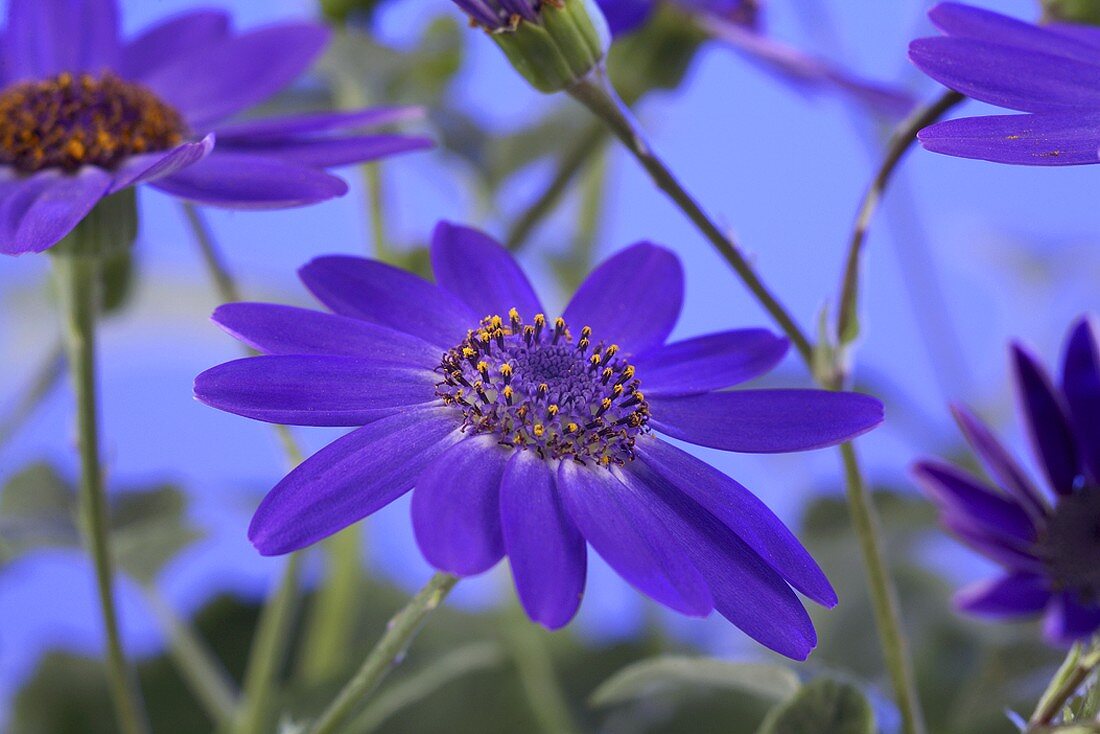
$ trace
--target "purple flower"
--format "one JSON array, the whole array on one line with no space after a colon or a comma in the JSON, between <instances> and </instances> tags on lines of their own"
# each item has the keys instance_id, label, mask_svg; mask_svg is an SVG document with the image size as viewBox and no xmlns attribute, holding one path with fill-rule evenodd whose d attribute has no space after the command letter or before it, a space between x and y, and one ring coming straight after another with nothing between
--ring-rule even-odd
<instances>
[{"instance_id":1,"label":"purple flower","mask_svg":"<svg viewBox=\"0 0 1100 734\"><path fill-rule=\"evenodd\" d=\"M11 254L46 250L68 234L102 198L143 182L189 201L230 208L257 209L306 205L344 194L347 184L324 169L429 146L426 139L384 135L336 135L342 131L394 122L417 112L409 109L382 109L238 122L225 121L263 102L293 82L322 51L330 35L322 25L292 22L234 34L227 14L212 10L193 11L167 20L125 41L119 35L119 11L115 0L10 0L0 67L0 252Z\"/></svg>"},{"instance_id":2,"label":"purple flower","mask_svg":"<svg viewBox=\"0 0 1100 734\"><path fill-rule=\"evenodd\" d=\"M1100 163L1100 29L1081 25L1053 24L1041 27L988 11L956 3L940 3L929 12L930 18L946 37L922 38L910 43L909 57L921 70L939 82L974 99L1028 114L961 118L934 124L917 135L925 149L949 155L1022 165L1072 165Z\"/></svg>"},{"instance_id":3,"label":"purple flower","mask_svg":"<svg viewBox=\"0 0 1100 734\"><path fill-rule=\"evenodd\" d=\"M520 600L531 618L551 629L566 625L579 607L586 580L586 541L627 581L652 598L684 614L702 616L715 609L752 637L784 655L803 660L817 643L812 623L791 587L830 607L837 598L820 569L787 528L749 490L654 434L729 451L764 453L800 451L832 445L868 431L882 421L882 405L866 395L808 390L716 391L766 373L783 358L788 343L762 329L729 331L665 345L683 303L683 275L677 256L655 244L639 243L606 261L584 282L559 319L550 318L511 254L481 232L441 223L434 234L431 257L437 285L379 262L346 256L316 258L299 272L307 287L334 315L270 304L231 304L219 308L213 319L234 336L266 354L217 366L196 378L195 395L210 406L255 419L295 425L359 426L291 471L263 500L253 519L249 536L262 554L283 554L313 544L383 507L415 486L411 518L421 551L434 567L463 576L483 573L508 555Z\"/></svg>"},{"instance_id":4,"label":"purple flower","mask_svg":"<svg viewBox=\"0 0 1100 734\"><path fill-rule=\"evenodd\" d=\"M1038 362L1022 345L1013 345L1012 352L1019 399L1035 452L1052 493L1041 493L984 423L960 405L954 411L965 437L989 473L990 481L984 481L963 470L938 462L921 462L915 469L916 476L940 508L943 523L959 539L1004 567L1004 576L962 591L957 600L963 610L995 619L1045 614L1045 635L1054 642L1065 643L1083 638L1100 628L1100 356L1095 329L1085 318L1072 328L1065 351L1060 384L1055 385Z\"/></svg>"}]
</instances>

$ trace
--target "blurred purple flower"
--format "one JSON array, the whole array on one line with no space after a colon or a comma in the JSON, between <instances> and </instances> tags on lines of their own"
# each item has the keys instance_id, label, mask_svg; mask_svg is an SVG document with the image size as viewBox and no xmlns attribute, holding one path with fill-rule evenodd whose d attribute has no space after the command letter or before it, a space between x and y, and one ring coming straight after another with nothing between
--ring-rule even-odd
<instances>
[{"instance_id":1,"label":"blurred purple flower","mask_svg":"<svg viewBox=\"0 0 1100 734\"><path fill-rule=\"evenodd\" d=\"M700 27L711 36L740 52L767 71L776 73L787 82L809 89L831 88L838 89L864 104L887 114L901 117L914 107L913 97L903 90L861 78L838 66L769 37L762 27L762 8L759 0L668 0L695 16ZM643 25L657 6L659 0L598 0L614 36L628 33Z\"/></svg>"},{"instance_id":2,"label":"blurred purple flower","mask_svg":"<svg viewBox=\"0 0 1100 734\"><path fill-rule=\"evenodd\" d=\"M586 541L621 575L648 596L684 614L702 616L715 609L752 637L782 654L803 660L817 643L814 628L792 586L816 602L832 606L837 600L828 580L790 531L749 491L706 464L653 435L654 430L679 440L730 451L765 453L801 451L837 444L871 429L882 421L882 404L866 395L809 390L718 390L767 373L786 354L787 342L762 329L730 331L665 345L683 305L683 273L677 256L655 244L639 243L605 262L588 276L559 319L549 319L527 279L508 251L479 231L440 223L430 253L438 286L380 262L339 255L315 259L299 272L306 285L335 315L270 304L230 304L217 309L214 320L238 339L267 354L219 365L196 378L195 395L210 406L255 419L293 425L362 426L318 452L280 482L264 499L252 521L249 536L262 554L282 554L310 545L371 514L413 488L412 521L422 553L434 567L462 576L486 572L507 554L521 601L532 619L552 629L567 624L579 607L586 580Z\"/></svg>"},{"instance_id":3,"label":"blurred purple flower","mask_svg":"<svg viewBox=\"0 0 1100 734\"><path fill-rule=\"evenodd\" d=\"M989 483L950 465L928 460L917 465L914 474L940 508L943 523L957 538L1006 568L1005 576L963 590L956 599L963 610L995 619L1045 614L1045 635L1054 642L1066 643L1086 637L1100 628L1100 355L1095 328L1084 318L1072 328L1065 351L1060 384L1055 385L1035 358L1018 343L1012 349L1018 394L1032 443L1053 494L1053 507L982 421L960 405L954 410L964 435L990 475Z\"/></svg>"},{"instance_id":4,"label":"blurred purple flower","mask_svg":"<svg viewBox=\"0 0 1100 734\"><path fill-rule=\"evenodd\" d=\"M346 193L347 185L324 169L430 146L427 139L389 135L335 134L347 130L390 123L418 114L415 109L385 109L306 115L227 124L226 120L261 103L291 84L324 49L330 33L321 25L289 22L242 33L231 32L229 15L215 10L197 10L169 19L126 41L120 39L117 0L10 0L5 31L0 78L0 252L11 254L46 250L68 234L102 198L142 183L195 203L242 209L280 208L314 203Z\"/></svg>"},{"instance_id":5,"label":"blurred purple flower","mask_svg":"<svg viewBox=\"0 0 1100 734\"><path fill-rule=\"evenodd\" d=\"M909 57L921 70L940 83L974 99L1029 114L968 117L938 123L922 130L917 136L927 150L948 155L1021 165L1071 165L1100 163L1100 28L1056 23L1041 27L992 12L956 3L940 3L928 15L946 37L920 38L910 44Z\"/></svg>"}]
</instances>

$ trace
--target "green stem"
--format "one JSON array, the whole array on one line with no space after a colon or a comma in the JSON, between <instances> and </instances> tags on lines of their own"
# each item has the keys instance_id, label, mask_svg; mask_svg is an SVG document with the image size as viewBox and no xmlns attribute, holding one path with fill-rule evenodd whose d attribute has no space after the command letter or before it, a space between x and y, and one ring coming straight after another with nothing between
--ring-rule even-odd
<instances>
[{"instance_id":1,"label":"green stem","mask_svg":"<svg viewBox=\"0 0 1100 734\"><path fill-rule=\"evenodd\" d=\"M391 258L387 236L385 212L384 187L380 163L363 164L364 181L367 193L373 251L376 258L384 262L389 262Z\"/></svg>"},{"instance_id":2,"label":"green stem","mask_svg":"<svg viewBox=\"0 0 1100 734\"><path fill-rule=\"evenodd\" d=\"M147 601L168 637L170 653L185 682L216 726L222 729L231 725L237 703L237 695L233 681L218 660L187 621L179 617L153 586L145 586L144 590Z\"/></svg>"},{"instance_id":3,"label":"green stem","mask_svg":"<svg viewBox=\"0 0 1100 734\"><path fill-rule=\"evenodd\" d=\"M530 622L518 608L509 611L509 618L505 622L505 635L529 704L544 734L572 734L578 731L564 695L560 688L548 650L541 636L541 630Z\"/></svg>"},{"instance_id":4,"label":"green stem","mask_svg":"<svg viewBox=\"0 0 1100 734\"><path fill-rule=\"evenodd\" d=\"M65 252L56 255L53 260L66 321L66 347L75 391L81 467L80 506L82 523L94 566L99 602L106 631L107 653L107 668L110 690L120 729L125 734L143 734L148 731L137 681L126 660L120 635L114 591L112 553L110 544L108 511L99 453L96 359L96 315L98 308L98 255Z\"/></svg>"},{"instance_id":5,"label":"green stem","mask_svg":"<svg viewBox=\"0 0 1100 734\"><path fill-rule=\"evenodd\" d=\"M60 381L65 372L65 345L60 343L52 348L35 371L31 383L18 393L19 399L8 415L0 424L0 449L12 439Z\"/></svg>"},{"instance_id":6,"label":"green stem","mask_svg":"<svg viewBox=\"0 0 1100 734\"><path fill-rule=\"evenodd\" d=\"M352 638L359 619L363 577L361 557L363 544L363 523L358 523L347 528L323 542L328 570L324 582L315 594L300 648L298 676L309 685L332 680L349 667L351 660L347 641Z\"/></svg>"},{"instance_id":7,"label":"green stem","mask_svg":"<svg viewBox=\"0 0 1100 734\"><path fill-rule=\"evenodd\" d=\"M183 202L182 208L197 243L208 273L211 277L219 300L223 303L239 302L243 300L240 289L225 263L222 255L214 240L209 224L199 209L191 203Z\"/></svg>"},{"instance_id":8,"label":"green stem","mask_svg":"<svg viewBox=\"0 0 1100 734\"><path fill-rule=\"evenodd\" d=\"M1051 724L1073 696L1100 665L1100 647L1095 646L1084 652L1080 646L1075 646L1070 652L1034 711L1028 723L1028 733Z\"/></svg>"},{"instance_id":9,"label":"green stem","mask_svg":"<svg viewBox=\"0 0 1100 734\"><path fill-rule=\"evenodd\" d=\"M602 69L596 69L591 75L568 90L572 96L587 107L608 126L610 130L636 158L659 188L665 192L735 271L757 300L782 329L805 361L812 361L813 348L811 342L792 317L759 277L734 241L712 221L697 202L683 187L669 168L657 155L645 139L643 133L624 104L615 92Z\"/></svg>"},{"instance_id":10,"label":"green stem","mask_svg":"<svg viewBox=\"0 0 1100 734\"><path fill-rule=\"evenodd\" d=\"M332 734L337 731L360 704L379 684L394 666L399 663L412 640L429 614L440 605L458 581L456 576L439 572L399 611L391 618L383 635L368 654L357 673L344 687L309 730L307 734Z\"/></svg>"}]
</instances>

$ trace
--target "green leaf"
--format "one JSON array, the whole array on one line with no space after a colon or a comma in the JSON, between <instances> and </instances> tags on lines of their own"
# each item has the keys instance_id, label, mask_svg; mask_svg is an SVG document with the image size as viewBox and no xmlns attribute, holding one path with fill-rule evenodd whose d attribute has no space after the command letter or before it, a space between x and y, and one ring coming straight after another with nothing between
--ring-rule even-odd
<instances>
[{"instance_id":1,"label":"green leaf","mask_svg":"<svg viewBox=\"0 0 1100 734\"><path fill-rule=\"evenodd\" d=\"M876 726L873 712L865 697L858 688L850 684L828 679L818 679L803 687L792 700L772 710L758 730L758 734L875 734Z\"/></svg>"},{"instance_id":2,"label":"green leaf","mask_svg":"<svg viewBox=\"0 0 1100 734\"><path fill-rule=\"evenodd\" d=\"M601 684L590 697L590 704L597 707L618 704L649 697L657 693L674 693L686 691L696 691L700 688L716 690L731 690L774 701L782 701L793 695L799 688L799 679L793 671L777 665L765 664L733 663L712 659L675 656L660 656L629 665Z\"/></svg>"},{"instance_id":3,"label":"green leaf","mask_svg":"<svg viewBox=\"0 0 1100 734\"><path fill-rule=\"evenodd\" d=\"M9 562L30 551L46 547L75 547L79 545L79 533L74 519L75 493L55 469L44 463L37 463L29 466L12 477L0 492L0 561Z\"/></svg>"},{"instance_id":4,"label":"green leaf","mask_svg":"<svg viewBox=\"0 0 1100 734\"><path fill-rule=\"evenodd\" d=\"M112 508L113 546L117 563L128 574L143 584L152 583L161 569L181 551L201 537L201 533L187 524L185 514L185 497L178 488L165 485L145 491L126 493L118 496Z\"/></svg>"}]
</instances>

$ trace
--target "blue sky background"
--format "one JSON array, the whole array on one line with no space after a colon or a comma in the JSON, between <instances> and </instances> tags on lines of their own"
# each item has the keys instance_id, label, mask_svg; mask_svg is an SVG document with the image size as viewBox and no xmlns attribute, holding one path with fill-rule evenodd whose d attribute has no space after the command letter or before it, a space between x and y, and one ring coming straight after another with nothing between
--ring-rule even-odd
<instances>
[{"instance_id":1,"label":"blue sky background","mask_svg":"<svg viewBox=\"0 0 1100 734\"><path fill-rule=\"evenodd\" d=\"M1004 428L1020 447L1006 371L1007 340L1020 337L1052 361L1073 316L1100 307L1100 209L1094 204L1096 168L1015 168L942 157L915 150L870 238L864 297L864 338L858 353L859 373L901 389L885 391L889 424L860 443L873 477L904 482L905 467L917 456L955 443L945 400L963 398ZM175 478L192 492L194 516L212 535L173 563L159 582L164 595L188 612L219 589L262 595L279 569L280 560L259 558L244 539L251 508L284 471L283 460L269 428L200 406L190 397L193 375L218 362L238 356L237 345L207 321L216 302L176 203L156 193L142 194L142 235L137 247L143 283L129 313L103 326L102 369L106 457L112 487ZM705 205L750 251L762 275L807 328L822 305L835 299L844 249L856 205L878 158L851 109L833 96L805 97L716 43L702 53L681 90L649 96L638 112L658 149ZM769 323L720 259L624 154L614 152L606 217L599 240L601 256L642 238L672 246L685 261L689 290L677 336ZM304 210L261 214L210 212L210 220L249 298L308 304L294 269L319 253L366 253L368 227L358 175L348 171L353 190L346 198ZM89 568L73 554L57 552L0 571L0 701L26 673L44 646L61 643L94 653L99 644ZM774 35L839 59L868 76L898 82L926 100L940 91L905 61L907 40L930 32L921 0L882 3L772 0L767 20ZM439 218L474 223L499 236L510 217L481 217L468 170L436 151L385 164L389 227L399 242L423 241ZM28 256L0 261L0 416L57 336L57 320L46 294L47 258ZM454 101L503 133L568 100L539 96L524 85L492 44L473 38ZM839 475L835 452L779 458L697 452L748 486L793 524L809 493ZM34 458L74 467L70 398L60 390L15 442L0 451L0 482ZM376 570L416 587L429 575L412 542L405 501L370 520L368 556ZM595 567L579 625L593 634L628 634L644 611L639 598L602 567ZM397 44L407 43L429 16L456 12L446 0L392 0L380 18L380 35ZM311 0L228 0L242 26L313 15ZM138 652L156 650L161 641L139 597L125 588L123 613L129 645ZM541 229L522 259L536 272L546 274L545 257L563 247L572 231L566 211ZM126 27L132 31L159 17L194 5L186 0L124 0ZM686 631L727 651L740 649L741 634L727 624L691 622ZM928 556L962 582L986 570L970 554L945 553L946 543ZM519 211L547 170L538 167L509 181L505 213ZM498 576L460 585L456 603L485 604L505 582ZM1037 13L1028 0L987 1L985 6L1027 18ZM944 296L935 299L915 262L933 262ZM791 383L808 379L793 356L782 367ZM316 448L336 434L317 429L301 435ZM547 302L564 302L543 277ZM922 334L918 312L938 326Z\"/></svg>"}]
</instances>

